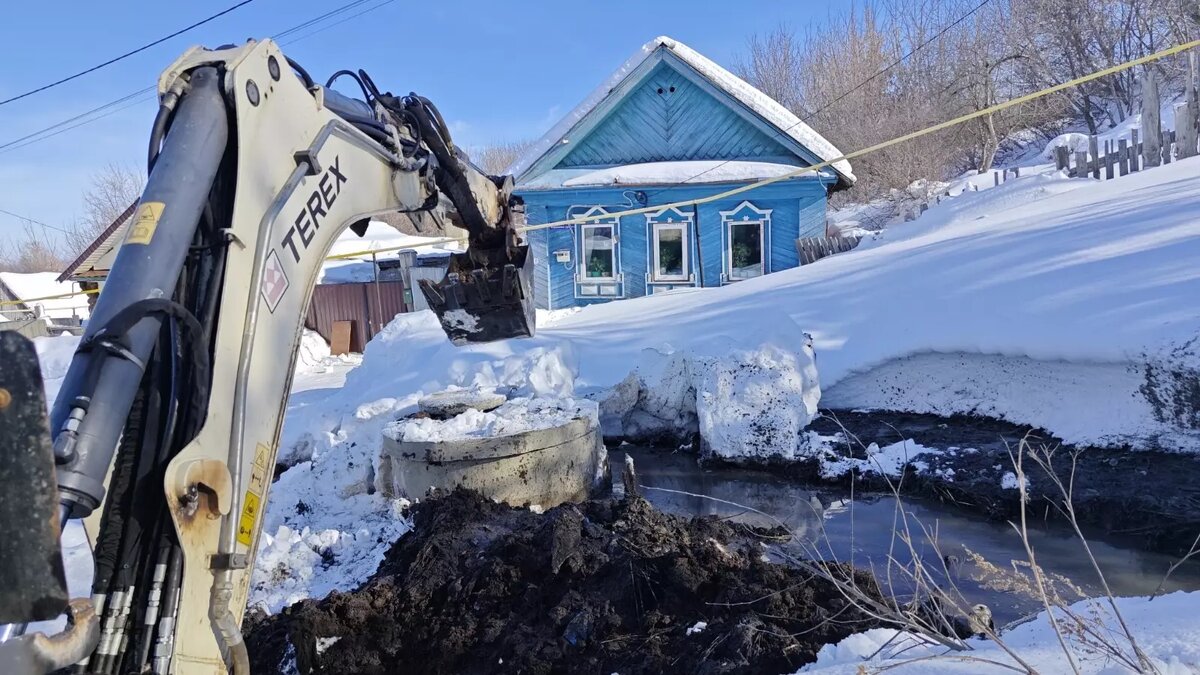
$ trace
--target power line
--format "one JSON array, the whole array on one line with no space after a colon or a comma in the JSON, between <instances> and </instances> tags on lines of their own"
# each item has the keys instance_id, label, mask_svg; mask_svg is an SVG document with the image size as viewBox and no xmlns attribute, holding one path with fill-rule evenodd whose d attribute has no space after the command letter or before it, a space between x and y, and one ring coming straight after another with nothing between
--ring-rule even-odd
<instances>
[{"instance_id":1,"label":"power line","mask_svg":"<svg viewBox=\"0 0 1200 675\"><path fill-rule=\"evenodd\" d=\"M108 110L138 96L155 90L156 86L150 86L131 93L97 107L16 139L0 144L0 154L12 150L16 150L91 123L149 99L142 99L114 110ZM355 0L318 16L296 25L272 36L276 40L288 36L365 4L371 0ZM308 38L351 19L389 4L395 0L385 0L385 2L331 24L325 25L284 44L292 44ZM109 111L84 120L83 118L105 110Z\"/></svg>"},{"instance_id":2,"label":"power line","mask_svg":"<svg viewBox=\"0 0 1200 675\"><path fill-rule=\"evenodd\" d=\"M156 40L84 70L58 80L1 101L0 106L10 103L63 84L139 53L216 19L254 1L255 0L244 0L220 12Z\"/></svg>"},{"instance_id":3,"label":"power line","mask_svg":"<svg viewBox=\"0 0 1200 675\"><path fill-rule=\"evenodd\" d=\"M137 91L121 98L62 121L38 131L0 145L0 154L19 149L50 138L101 119L152 99L152 97L143 96L153 91L156 87L152 86ZM121 103L125 103L137 98L128 104L108 110ZM83 119L94 113L106 111L88 119ZM70 124L80 119L84 120L74 124Z\"/></svg>"},{"instance_id":4,"label":"power line","mask_svg":"<svg viewBox=\"0 0 1200 675\"><path fill-rule=\"evenodd\" d=\"M836 104L908 59L921 49L935 41L973 15L992 0L982 0L979 4L957 19L942 28L932 36L918 44L903 55L872 75L812 113L802 118L798 118L796 122L781 131L785 134L797 126L813 119L818 115ZM727 164L734 160L725 160L683 181L687 183ZM652 196L664 191L660 190L649 195ZM775 131L777 137L782 132Z\"/></svg>"},{"instance_id":5,"label":"power line","mask_svg":"<svg viewBox=\"0 0 1200 675\"><path fill-rule=\"evenodd\" d=\"M2 213L24 221L66 234L72 234L72 232L23 215L18 214L4 209L0 209L0 213Z\"/></svg>"}]
</instances>

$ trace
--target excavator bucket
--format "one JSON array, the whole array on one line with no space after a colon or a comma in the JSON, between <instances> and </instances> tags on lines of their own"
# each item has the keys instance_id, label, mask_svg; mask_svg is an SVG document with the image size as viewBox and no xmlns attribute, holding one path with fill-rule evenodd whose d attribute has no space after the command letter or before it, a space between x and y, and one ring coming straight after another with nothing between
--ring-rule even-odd
<instances>
[{"instance_id":1,"label":"excavator bucket","mask_svg":"<svg viewBox=\"0 0 1200 675\"><path fill-rule=\"evenodd\" d=\"M33 343L16 332L4 331L0 333L0 538L0 624L33 622L55 618L66 609L68 598L60 547L60 522L54 458L49 431L42 376Z\"/></svg>"},{"instance_id":2,"label":"excavator bucket","mask_svg":"<svg viewBox=\"0 0 1200 675\"><path fill-rule=\"evenodd\" d=\"M469 251L451 256L446 276L438 284L427 280L420 280L421 289L430 307L437 315L449 339L457 345L475 342L486 342L517 337L531 337L535 331L533 292L531 283L533 257L526 244L505 249L486 251Z\"/></svg>"}]
</instances>

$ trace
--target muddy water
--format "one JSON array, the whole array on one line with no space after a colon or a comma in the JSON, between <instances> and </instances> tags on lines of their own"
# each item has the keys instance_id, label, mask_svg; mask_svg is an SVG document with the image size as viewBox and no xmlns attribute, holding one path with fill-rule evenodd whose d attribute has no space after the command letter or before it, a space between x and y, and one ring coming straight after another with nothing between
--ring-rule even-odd
<instances>
[{"instance_id":1,"label":"muddy water","mask_svg":"<svg viewBox=\"0 0 1200 675\"><path fill-rule=\"evenodd\" d=\"M692 516L712 515L738 522L768 526L782 523L794 533L798 550L872 569L883 579L889 553L904 565L911 561L906 548L893 534L907 525L919 556L932 567L941 567L937 560L946 554L963 561L954 568L954 582L969 604L984 603L992 609L997 625L1003 625L1039 611L1041 606L1018 571L1027 558L1020 538L1010 526L929 501L906 499L901 510L891 495L850 495L815 489L760 471L730 469L704 470L697 465L694 456L627 447L612 453L612 466L621 466L625 449L634 457L640 479L646 497L663 511ZM1114 595L1144 595L1155 591L1174 558L1092 539L1089 544ZM1063 577L1089 596L1102 593L1099 580L1079 540L1057 527L1042 528L1031 523L1030 540L1040 565L1050 573ZM1200 589L1200 564L1188 564L1176 570L1165 586L1166 591ZM1064 598L1077 598L1065 582L1059 584ZM899 596L909 591L898 579L893 588Z\"/></svg>"}]
</instances>

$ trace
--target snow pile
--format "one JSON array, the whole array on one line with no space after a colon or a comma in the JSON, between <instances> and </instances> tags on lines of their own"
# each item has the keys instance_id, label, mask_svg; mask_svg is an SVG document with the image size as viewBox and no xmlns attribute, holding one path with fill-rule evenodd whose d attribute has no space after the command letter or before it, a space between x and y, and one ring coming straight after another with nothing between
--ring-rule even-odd
<instances>
[{"instance_id":1,"label":"snow pile","mask_svg":"<svg viewBox=\"0 0 1200 675\"><path fill-rule=\"evenodd\" d=\"M1060 135L1050 141L1045 147L1040 156L1043 160L1054 161L1056 148L1065 146L1072 157L1076 152L1089 150L1090 137L1086 134L1073 132L1069 132Z\"/></svg>"},{"instance_id":2,"label":"snow pile","mask_svg":"<svg viewBox=\"0 0 1200 675\"><path fill-rule=\"evenodd\" d=\"M494 410L486 412L471 409L446 420L416 417L396 421L384 427L383 434L399 442L440 442L502 437L558 427L580 418L596 419L598 415L596 403L587 400L551 397L523 397L510 400Z\"/></svg>"},{"instance_id":3,"label":"snow pile","mask_svg":"<svg viewBox=\"0 0 1200 675\"><path fill-rule=\"evenodd\" d=\"M56 272L24 273L0 272L0 283L4 286L19 300L79 293L79 286L72 282L58 282ZM40 307L43 316L53 319L89 318L87 295L73 295L69 297L32 301L26 303L30 310ZM0 310L6 310L11 313L14 306L2 306Z\"/></svg>"},{"instance_id":4,"label":"snow pile","mask_svg":"<svg viewBox=\"0 0 1200 675\"><path fill-rule=\"evenodd\" d=\"M304 328L301 338L296 359L298 370L320 369L324 368L331 357L330 347L320 335L314 331Z\"/></svg>"},{"instance_id":5,"label":"snow pile","mask_svg":"<svg viewBox=\"0 0 1200 675\"><path fill-rule=\"evenodd\" d=\"M754 350L732 350L716 356L696 356L680 350L669 354L649 348L642 353L638 367L617 385L594 396L600 404L601 425L606 437L642 441L700 433L702 454L733 459L743 457L793 459L808 451L804 429L816 413L820 390L811 345L803 341L793 352L769 344Z\"/></svg>"},{"instance_id":6,"label":"snow pile","mask_svg":"<svg viewBox=\"0 0 1200 675\"><path fill-rule=\"evenodd\" d=\"M249 604L275 612L300 599L324 596L333 591L354 588L374 573L391 543L412 526L404 514L406 500L385 498L373 489L380 428L402 413L415 411L416 397L384 399L354 409L344 416L315 417L330 424L324 433L308 427L313 434L306 438L308 459L286 470L272 486L252 578Z\"/></svg>"},{"instance_id":7,"label":"snow pile","mask_svg":"<svg viewBox=\"0 0 1200 675\"><path fill-rule=\"evenodd\" d=\"M874 629L847 638L836 644L823 647L817 654L817 661L801 669L797 674L847 675L884 670L901 674L996 674L1027 671L993 642L983 639L971 640L972 650L960 657L944 648L919 645L915 639L891 629ZM1200 614L1195 611L1200 594L1177 592L1151 600L1144 598L1117 598L1117 606L1141 647L1162 675L1181 675L1200 671ZM1042 675L1065 675L1073 672L1117 674L1132 673L1094 647L1083 643L1070 631L1066 631L1066 640L1078 669L1074 671L1058 643L1055 633L1043 612L1038 617L1003 634L1001 638L1012 651ZM1071 607L1076 615L1097 618L1096 632L1130 652L1127 641L1122 643L1122 631L1110 609L1096 600L1085 600ZM1003 665L992 665L985 661L993 661Z\"/></svg>"},{"instance_id":8,"label":"snow pile","mask_svg":"<svg viewBox=\"0 0 1200 675\"><path fill-rule=\"evenodd\" d=\"M838 456L828 453L821 460L820 474L826 478L836 478L851 472L858 474L873 473L891 477L899 477L906 466L911 464L917 471L923 471L929 468L925 462L916 459L918 455L941 454L940 450L923 446L910 439L899 442L882 447L873 442L866 448L866 459Z\"/></svg>"}]
</instances>

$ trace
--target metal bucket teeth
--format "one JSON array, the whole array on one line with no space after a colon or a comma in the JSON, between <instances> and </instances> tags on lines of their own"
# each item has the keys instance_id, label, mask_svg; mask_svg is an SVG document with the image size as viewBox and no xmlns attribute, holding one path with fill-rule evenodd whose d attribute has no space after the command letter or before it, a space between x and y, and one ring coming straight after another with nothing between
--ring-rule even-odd
<instances>
[{"instance_id":1,"label":"metal bucket teeth","mask_svg":"<svg viewBox=\"0 0 1200 675\"><path fill-rule=\"evenodd\" d=\"M535 331L533 294L531 285L532 259L528 246L517 246L510 255L507 249L455 254L451 256L447 273L443 280L435 284L424 279L419 283L429 305L437 315L449 339L457 345L473 342L484 342L517 337L531 337Z\"/></svg>"}]
</instances>

